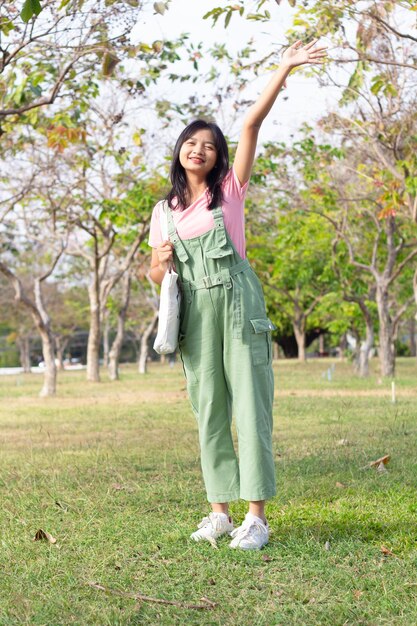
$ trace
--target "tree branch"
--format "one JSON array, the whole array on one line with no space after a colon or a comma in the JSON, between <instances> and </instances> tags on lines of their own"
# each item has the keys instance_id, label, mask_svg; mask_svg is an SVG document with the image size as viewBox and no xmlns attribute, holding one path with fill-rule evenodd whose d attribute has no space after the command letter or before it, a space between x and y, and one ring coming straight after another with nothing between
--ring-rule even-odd
<instances>
[{"instance_id":1,"label":"tree branch","mask_svg":"<svg viewBox=\"0 0 417 626\"><path fill-rule=\"evenodd\" d=\"M396 338L397 334L397 329L400 319L410 305L411 306L414 302L414 295L409 298L406 301L398 310L396 314L393 318L392 321L392 325L393 337Z\"/></svg>"},{"instance_id":2,"label":"tree branch","mask_svg":"<svg viewBox=\"0 0 417 626\"><path fill-rule=\"evenodd\" d=\"M417 42L417 38L407 33L401 33L375 13L369 13L368 11L367 15L381 24L387 29L401 38L405 38Z\"/></svg>"},{"instance_id":3,"label":"tree branch","mask_svg":"<svg viewBox=\"0 0 417 626\"><path fill-rule=\"evenodd\" d=\"M409 253L409 254L402 262L398 264L396 271L392 274L388 280L388 285L395 281L397 277L398 277L404 268L410 261L412 259L416 256L417 256L417 247L416 249Z\"/></svg>"},{"instance_id":4,"label":"tree branch","mask_svg":"<svg viewBox=\"0 0 417 626\"><path fill-rule=\"evenodd\" d=\"M404 63L397 61L386 61L367 56L361 55L360 54L359 58L353 59L332 59L337 64L353 63L357 63L360 61L366 61L378 64L394 66L398 67L402 67L411 69L416 70L416 66L410 64ZM353 47L351 49L356 51Z\"/></svg>"}]
</instances>

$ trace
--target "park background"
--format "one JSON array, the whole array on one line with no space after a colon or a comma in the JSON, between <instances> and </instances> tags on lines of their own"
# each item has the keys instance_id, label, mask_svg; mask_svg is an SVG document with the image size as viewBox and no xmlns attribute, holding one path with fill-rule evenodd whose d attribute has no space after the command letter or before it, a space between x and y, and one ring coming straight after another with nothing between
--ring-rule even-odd
<instances>
[{"instance_id":1,"label":"park background","mask_svg":"<svg viewBox=\"0 0 417 626\"><path fill-rule=\"evenodd\" d=\"M416 8L413 2L304 1L225 2L52 1L24 0L0 4L0 369L1 422L2 562L3 585L0 612L1 624L175 624L415 624L415 504L417 240L416 73ZM269 316L275 322L276 426L275 433L279 494L269 513L273 534L267 554L230 555L227 546L188 546L188 533L205 507L199 471L195 424L185 397L180 363L156 361L151 347L157 321L158 293L147 277L150 255L147 239L152 208L168 189L168 160L178 132L194 117L215 118L228 136L233 153L243 115L278 64L282 48L298 38L306 41L318 37L330 47L326 64L294 71L263 128L246 206L247 255L263 283Z\"/></svg>"}]
</instances>

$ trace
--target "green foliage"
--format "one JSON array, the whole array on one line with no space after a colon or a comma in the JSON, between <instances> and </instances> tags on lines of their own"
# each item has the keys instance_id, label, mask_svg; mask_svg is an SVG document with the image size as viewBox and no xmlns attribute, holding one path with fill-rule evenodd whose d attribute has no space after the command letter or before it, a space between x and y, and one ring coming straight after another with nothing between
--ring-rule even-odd
<instances>
[{"instance_id":1,"label":"green foliage","mask_svg":"<svg viewBox=\"0 0 417 626\"><path fill-rule=\"evenodd\" d=\"M123 197L115 199L107 199L103 201L98 218L103 221L109 220L117 230L124 233L125 243L127 243L126 238L130 239L136 237L136 228L142 223L149 221L152 210L157 202L164 194L164 189L166 189L166 179L159 175L155 175L155 177L138 181L127 191Z\"/></svg>"},{"instance_id":2,"label":"green foliage","mask_svg":"<svg viewBox=\"0 0 417 626\"><path fill-rule=\"evenodd\" d=\"M217 7L211 10L204 15L202 19L207 19L211 18L214 24L216 24L219 18L224 15L225 16L224 27L227 28L230 22L232 16L234 12L238 12L238 14L242 16L244 13L244 7L242 2L240 5L228 5L225 7Z\"/></svg>"},{"instance_id":3,"label":"green foliage","mask_svg":"<svg viewBox=\"0 0 417 626\"><path fill-rule=\"evenodd\" d=\"M39 0L25 0L20 14L21 17L24 22L28 22L33 16L37 16L41 12L42 8Z\"/></svg>"},{"instance_id":4,"label":"green foliage","mask_svg":"<svg viewBox=\"0 0 417 626\"><path fill-rule=\"evenodd\" d=\"M0 350L0 368L6 368L19 367L20 365L19 352L14 348L10 348L6 350Z\"/></svg>"},{"instance_id":5,"label":"green foliage","mask_svg":"<svg viewBox=\"0 0 417 626\"><path fill-rule=\"evenodd\" d=\"M401 341L397 340L395 346L395 348L397 356L402 357L410 357L411 355L410 346L405 343Z\"/></svg>"},{"instance_id":6,"label":"green foliage","mask_svg":"<svg viewBox=\"0 0 417 626\"><path fill-rule=\"evenodd\" d=\"M363 61L358 61L354 71L351 75L349 79L347 87L343 90L342 96L339 102L341 106L343 106L353 101L357 100L361 89L363 87L365 80L366 65Z\"/></svg>"},{"instance_id":7,"label":"green foliage","mask_svg":"<svg viewBox=\"0 0 417 626\"><path fill-rule=\"evenodd\" d=\"M216 24L220 17L224 17L224 27L227 28L234 14L236 14L250 21L255 21L266 22L270 20L272 16L270 11L267 9L261 10L268 0L259 0L250 7L251 12L247 12L247 8L243 0L239 0L238 2L232 5L228 4L224 6L216 7L212 9L204 15L203 19L211 19L214 25ZM296 3L295 0L289 0L289 6L294 7ZM280 1L277 2L279 5Z\"/></svg>"},{"instance_id":8,"label":"green foliage","mask_svg":"<svg viewBox=\"0 0 417 626\"><path fill-rule=\"evenodd\" d=\"M386 96L397 96L398 94L397 90L390 80L390 75L386 73L382 73L372 77L370 91L375 95L381 93Z\"/></svg>"},{"instance_id":9,"label":"green foliage","mask_svg":"<svg viewBox=\"0 0 417 626\"><path fill-rule=\"evenodd\" d=\"M7 36L15 27L11 19L10 19L6 16L0 16L0 32Z\"/></svg>"}]
</instances>

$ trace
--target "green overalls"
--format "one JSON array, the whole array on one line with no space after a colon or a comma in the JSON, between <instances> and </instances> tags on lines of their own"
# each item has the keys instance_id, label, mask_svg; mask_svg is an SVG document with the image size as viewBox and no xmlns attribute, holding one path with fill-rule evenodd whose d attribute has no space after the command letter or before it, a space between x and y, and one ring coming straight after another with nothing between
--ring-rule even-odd
<instances>
[{"instance_id":1,"label":"green overalls","mask_svg":"<svg viewBox=\"0 0 417 626\"><path fill-rule=\"evenodd\" d=\"M169 239L173 243L175 266L181 280L182 294L180 336L179 344L185 372L189 397L198 422L202 470L209 502L226 502L240 498L250 501L269 499L276 494L272 441L273 372L272 367L271 332L275 327L267 318L261 284L247 260L241 260L224 226L222 210L216 207L213 211L215 227L203 235L182 241L176 231L171 212L168 211ZM232 408L235 415L239 450L239 463L234 449L231 432Z\"/></svg>"}]
</instances>

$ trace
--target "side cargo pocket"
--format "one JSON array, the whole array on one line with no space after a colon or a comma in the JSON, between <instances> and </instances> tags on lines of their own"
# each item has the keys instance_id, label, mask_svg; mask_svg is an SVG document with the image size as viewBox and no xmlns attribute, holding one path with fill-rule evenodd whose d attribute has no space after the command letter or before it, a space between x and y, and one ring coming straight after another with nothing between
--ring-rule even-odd
<instances>
[{"instance_id":1,"label":"side cargo pocket","mask_svg":"<svg viewBox=\"0 0 417 626\"><path fill-rule=\"evenodd\" d=\"M271 335L271 331L276 329L275 325L267 318L258 318L250 320L252 328L251 344L252 358L253 365L267 365L271 360L272 356Z\"/></svg>"}]
</instances>

